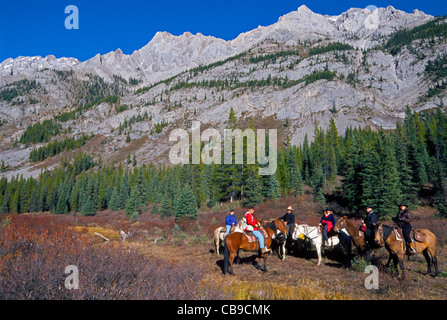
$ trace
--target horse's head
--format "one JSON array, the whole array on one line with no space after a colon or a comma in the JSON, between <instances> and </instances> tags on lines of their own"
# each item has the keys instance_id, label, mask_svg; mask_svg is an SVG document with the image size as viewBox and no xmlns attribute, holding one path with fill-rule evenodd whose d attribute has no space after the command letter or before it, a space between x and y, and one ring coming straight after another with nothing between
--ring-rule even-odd
<instances>
[{"instance_id":1,"label":"horse's head","mask_svg":"<svg viewBox=\"0 0 447 320\"><path fill-rule=\"evenodd\" d=\"M287 236L287 227L286 223L282 220L280 219L276 219L274 222L277 229L278 230L282 233L283 233L286 238Z\"/></svg>"},{"instance_id":2,"label":"horse's head","mask_svg":"<svg viewBox=\"0 0 447 320\"><path fill-rule=\"evenodd\" d=\"M342 229L347 228L347 218L348 217L344 216L337 221L334 227L334 231L337 232L341 231Z\"/></svg>"},{"instance_id":3,"label":"horse's head","mask_svg":"<svg viewBox=\"0 0 447 320\"><path fill-rule=\"evenodd\" d=\"M299 238L303 235L303 237L305 232L304 230L304 226L296 223L295 224L292 234L292 238L293 240L297 240Z\"/></svg>"},{"instance_id":4,"label":"horse's head","mask_svg":"<svg viewBox=\"0 0 447 320\"><path fill-rule=\"evenodd\" d=\"M373 230L374 236L374 240L377 245L382 246L384 245L384 237L383 226L381 223L377 223L379 224L374 225Z\"/></svg>"}]
</instances>

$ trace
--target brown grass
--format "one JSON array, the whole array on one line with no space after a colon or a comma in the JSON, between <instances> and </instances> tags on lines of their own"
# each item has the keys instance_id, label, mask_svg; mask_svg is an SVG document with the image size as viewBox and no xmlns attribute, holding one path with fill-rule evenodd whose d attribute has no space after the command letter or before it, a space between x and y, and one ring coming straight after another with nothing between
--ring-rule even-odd
<instances>
[{"instance_id":1,"label":"brown grass","mask_svg":"<svg viewBox=\"0 0 447 320\"><path fill-rule=\"evenodd\" d=\"M251 253L241 252L242 263L234 265L236 276L226 276L222 274L223 256L214 254L212 243L212 231L222 225L230 207L235 208L238 220L246 210L236 202L215 210L202 210L197 221L182 221L176 223L173 217L162 218L147 210L135 221L130 219L122 212L104 211L92 217L42 214L3 216L0 225L0 299L282 299L447 299L447 254L447 220L432 218L432 209L423 207L414 211L414 226L430 229L436 234L438 241L438 265L442 275L436 278L424 274L426 266L423 256L417 256L405 261L407 279L402 281L394 276L390 269L386 269L387 253L384 249L374 250L371 261L356 257L352 268L346 270L342 265L342 252L337 249L325 249L323 264L317 268L315 251L304 246L293 256L289 256L282 262L275 253L269 256L267 264L269 272L263 273L254 267L255 256ZM281 216L289 205L294 206L297 222L315 225L319 220L323 206L312 202L310 194L295 198L287 198L274 202L265 202L254 209L258 219L266 219ZM79 290L66 290L63 285L65 266L71 264L79 266L82 286ZM379 290L366 290L364 284L365 278L364 267L371 263L379 267ZM121 241L119 230L132 234L125 242ZM102 234L112 241L106 242L94 232Z\"/></svg>"}]
</instances>

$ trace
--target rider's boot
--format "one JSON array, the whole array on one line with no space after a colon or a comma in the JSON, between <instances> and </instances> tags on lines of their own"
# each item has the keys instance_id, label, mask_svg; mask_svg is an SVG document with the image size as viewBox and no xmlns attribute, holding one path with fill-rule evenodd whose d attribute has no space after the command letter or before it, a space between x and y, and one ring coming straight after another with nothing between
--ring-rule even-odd
<instances>
[{"instance_id":1,"label":"rider's boot","mask_svg":"<svg viewBox=\"0 0 447 320\"><path fill-rule=\"evenodd\" d=\"M266 247L265 247L261 249L261 253L263 254L268 253L271 251Z\"/></svg>"},{"instance_id":2,"label":"rider's boot","mask_svg":"<svg viewBox=\"0 0 447 320\"><path fill-rule=\"evenodd\" d=\"M409 245L409 253L411 254L415 254L417 253L413 240Z\"/></svg>"}]
</instances>

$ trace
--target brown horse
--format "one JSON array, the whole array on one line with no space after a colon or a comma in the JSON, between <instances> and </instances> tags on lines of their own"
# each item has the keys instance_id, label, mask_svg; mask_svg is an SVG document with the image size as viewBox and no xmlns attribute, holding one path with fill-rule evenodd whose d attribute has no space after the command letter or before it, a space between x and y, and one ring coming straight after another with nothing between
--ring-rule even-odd
<instances>
[{"instance_id":1,"label":"brown horse","mask_svg":"<svg viewBox=\"0 0 447 320\"><path fill-rule=\"evenodd\" d=\"M235 257L238 253L240 249L247 251L255 252L259 251L259 242L257 241L250 242L247 237L244 233L235 232L230 234L225 238L224 245L224 275L228 272L232 275L234 275L233 266L233 262ZM275 231L268 227L264 227L265 230L268 236L268 237L264 239L265 247L270 249L273 240L275 236ZM264 259L264 264L261 268L262 271L267 271L266 262L268 253L259 255Z\"/></svg>"},{"instance_id":2,"label":"brown horse","mask_svg":"<svg viewBox=\"0 0 447 320\"><path fill-rule=\"evenodd\" d=\"M386 266L388 267L392 258L398 275L398 265L401 270L402 278L405 278L404 266L403 261L405 250L404 239L403 241L402 236L398 237L395 232L393 227L392 227L379 223L374 229L374 238L377 245L385 247L389 253L389 258ZM435 269L435 278L439 273L436 255L436 237L432 232L426 229L415 229L423 235L425 241L414 241L417 254L423 253L427 263L427 269L426 274L431 274L431 266L433 265Z\"/></svg>"},{"instance_id":3,"label":"brown horse","mask_svg":"<svg viewBox=\"0 0 447 320\"><path fill-rule=\"evenodd\" d=\"M278 255L281 260L284 260L286 256L285 243L286 245L287 236L288 232L286 223L283 220L279 219L270 219L272 220L260 221L262 226L267 227L271 228L275 233L274 238L278 247Z\"/></svg>"},{"instance_id":4,"label":"brown horse","mask_svg":"<svg viewBox=\"0 0 447 320\"><path fill-rule=\"evenodd\" d=\"M352 241L357 249L357 250L360 255L364 255L366 251L366 246L365 237L360 233L359 232L359 227L357 226L345 216L342 216L336 223L334 227L334 231L339 232L344 229L347 231L352 240Z\"/></svg>"}]
</instances>

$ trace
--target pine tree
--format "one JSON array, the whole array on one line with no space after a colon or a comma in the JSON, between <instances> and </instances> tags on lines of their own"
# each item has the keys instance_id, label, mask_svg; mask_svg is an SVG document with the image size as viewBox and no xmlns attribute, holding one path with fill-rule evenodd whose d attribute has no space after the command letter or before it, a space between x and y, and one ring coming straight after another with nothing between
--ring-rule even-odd
<instances>
[{"instance_id":1,"label":"pine tree","mask_svg":"<svg viewBox=\"0 0 447 320\"><path fill-rule=\"evenodd\" d=\"M130 195L127 200L126 203L125 207L126 215L130 216L131 218L135 218L139 216L142 212L142 204L140 200L141 195L138 187L134 185L131 189Z\"/></svg>"},{"instance_id":2,"label":"pine tree","mask_svg":"<svg viewBox=\"0 0 447 320\"><path fill-rule=\"evenodd\" d=\"M190 219L197 219L197 202L195 198L192 190L189 185L185 185L185 186L178 195L175 199L174 202L173 212L176 220L183 218Z\"/></svg>"},{"instance_id":3,"label":"pine tree","mask_svg":"<svg viewBox=\"0 0 447 320\"><path fill-rule=\"evenodd\" d=\"M231 107L229 116L228 121L229 128L232 129L236 128L237 123L237 119L235 115L234 109Z\"/></svg>"},{"instance_id":4,"label":"pine tree","mask_svg":"<svg viewBox=\"0 0 447 320\"><path fill-rule=\"evenodd\" d=\"M325 180L322 165L318 163L316 163L314 167L314 170L311 179L311 184L315 198L316 201L320 202L324 202L325 200L323 190L325 182Z\"/></svg>"},{"instance_id":5,"label":"pine tree","mask_svg":"<svg viewBox=\"0 0 447 320\"><path fill-rule=\"evenodd\" d=\"M120 209L124 210L126 207L127 200L130 194L129 179L129 178L126 172L121 180L121 184L119 189L120 193L119 195L120 201Z\"/></svg>"},{"instance_id":6,"label":"pine tree","mask_svg":"<svg viewBox=\"0 0 447 320\"><path fill-rule=\"evenodd\" d=\"M245 179L244 188L244 197L243 206L255 206L260 204L263 200L263 196L261 192L262 184L260 177L257 173L258 171L257 166L253 165L247 165L244 171L244 181Z\"/></svg>"},{"instance_id":7,"label":"pine tree","mask_svg":"<svg viewBox=\"0 0 447 320\"><path fill-rule=\"evenodd\" d=\"M168 194L165 194L163 197L160 207L160 213L164 216L169 216L173 214L172 202Z\"/></svg>"},{"instance_id":8,"label":"pine tree","mask_svg":"<svg viewBox=\"0 0 447 320\"><path fill-rule=\"evenodd\" d=\"M383 217L390 217L395 214L396 204L402 201L399 183L399 175L397 169L397 163L390 136L386 135L382 132L379 132L373 148L373 152L374 166L372 184L372 193L367 201L371 201L375 207L376 212Z\"/></svg>"},{"instance_id":9,"label":"pine tree","mask_svg":"<svg viewBox=\"0 0 447 320\"><path fill-rule=\"evenodd\" d=\"M120 202L120 195L118 187L115 185L112 192L108 208L113 211L117 211L120 210L121 205Z\"/></svg>"},{"instance_id":10,"label":"pine tree","mask_svg":"<svg viewBox=\"0 0 447 320\"><path fill-rule=\"evenodd\" d=\"M266 197L271 200L276 200L281 198L280 186L277 177L276 173L267 176L267 188Z\"/></svg>"}]
</instances>

